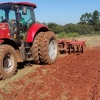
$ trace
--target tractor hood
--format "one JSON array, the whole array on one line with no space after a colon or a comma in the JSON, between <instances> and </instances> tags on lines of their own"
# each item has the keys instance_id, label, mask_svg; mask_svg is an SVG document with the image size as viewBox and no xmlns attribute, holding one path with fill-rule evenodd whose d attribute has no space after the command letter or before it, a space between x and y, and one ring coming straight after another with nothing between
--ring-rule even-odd
<instances>
[{"instance_id":1,"label":"tractor hood","mask_svg":"<svg viewBox=\"0 0 100 100\"><path fill-rule=\"evenodd\" d=\"M8 38L6 39L10 38L10 31L8 23L0 23L0 39L5 38L5 39Z\"/></svg>"}]
</instances>

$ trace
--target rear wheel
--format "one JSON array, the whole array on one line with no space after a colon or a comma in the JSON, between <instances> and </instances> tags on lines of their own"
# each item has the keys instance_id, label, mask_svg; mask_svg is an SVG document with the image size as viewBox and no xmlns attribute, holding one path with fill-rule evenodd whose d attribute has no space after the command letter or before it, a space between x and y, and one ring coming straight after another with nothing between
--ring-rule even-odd
<instances>
[{"instance_id":1,"label":"rear wheel","mask_svg":"<svg viewBox=\"0 0 100 100\"><path fill-rule=\"evenodd\" d=\"M39 64L40 63L39 56L39 50L40 48L39 43L40 43L43 36L43 33L45 32L41 32L37 34L35 38L31 48L33 56L33 59L36 64Z\"/></svg>"},{"instance_id":2,"label":"rear wheel","mask_svg":"<svg viewBox=\"0 0 100 100\"><path fill-rule=\"evenodd\" d=\"M1 45L0 48L0 79L5 79L10 77L14 75L16 71L17 67L17 62L15 52L13 48L11 46L7 45Z\"/></svg>"},{"instance_id":3,"label":"rear wheel","mask_svg":"<svg viewBox=\"0 0 100 100\"><path fill-rule=\"evenodd\" d=\"M58 54L58 44L57 39L54 33L49 31L48 32L44 32L43 38L41 42L40 43L40 48L41 46L40 51L40 58L42 62L43 63L47 64L51 64L55 62L57 58Z\"/></svg>"}]
</instances>

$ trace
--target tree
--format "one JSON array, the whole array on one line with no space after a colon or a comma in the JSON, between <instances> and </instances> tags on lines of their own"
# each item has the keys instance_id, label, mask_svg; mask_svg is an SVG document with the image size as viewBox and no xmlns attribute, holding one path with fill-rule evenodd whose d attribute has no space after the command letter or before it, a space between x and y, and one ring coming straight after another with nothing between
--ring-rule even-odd
<instances>
[{"instance_id":1,"label":"tree","mask_svg":"<svg viewBox=\"0 0 100 100\"><path fill-rule=\"evenodd\" d=\"M85 19L85 23L88 23L88 19L89 15L86 11L84 18Z\"/></svg>"},{"instance_id":2,"label":"tree","mask_svg":"<svg viewBox=\"0 0 100 100\"><path fill-rule=\"evenodd\" d=\"M92 25L93 21L92 20L92 14L90 12L88 15L88 24L91 25Z\"/></svg>"},{"instance_id":3,"label":"tree","mask_svg":"<svg viewBox=\"0 0 100 100\"><path fill-rule=\"evenodd\" d=\"M85 15L83 14L80 19L82 24L86 23L85 22Z\"/></svg>"},{"instance_id":4,"label":"tree","mask_svg":"<svg viewBox=\"0 0 100 100\"><path fill-rule=\"evenodd\" d=\"M71 23L67 24L64 25L64 31L67 33L71 33L69 32L73 33L76 32L76 25Z\"/></svg>"},{"instance_id":5,"label":"tree","mask_svg":"<svg viewBox=\"0 0 100 100\"><path fill-rule=\"evenodd\" d=\"M57 34L63 31L63 26L59 25L55 23L50 22L49 24L48 22L48 26L50 30L51 31L55 32Z\"/></svg>"},{"instance_id":6,"label":"tree","mask_svg":"<svg viewBox=\"0 0 100 100\"><path fill-rule=\"evenodd\" d=\"M92 18L92 14L91 13L87 13L87 12L81 16L80 19L81 23L84 24L91 24L92 20L91 22Z\"/></svg>"},{"instance_id":7,"label":"tree","mask_svg":"<svg viewBox=\"0 0 100 100\"><path fill-rule=\"evenodd\" d=\"M51 31L52 31L56 33L58 33L57 26L57 24L55 23L50 22L49 24L48 22L48 26L50 30Z\"/></svg>"},{"instance_id":8,"label":"tree","mask_svg":"<svg viewBox=\"0 0 100 100\"><path fill-rule=\"evenodd\" d=\"M98 10L96 10L93 12L92 19L93 25L97 25L99 22L99 14Z\"/></svg>"}]
</instances>

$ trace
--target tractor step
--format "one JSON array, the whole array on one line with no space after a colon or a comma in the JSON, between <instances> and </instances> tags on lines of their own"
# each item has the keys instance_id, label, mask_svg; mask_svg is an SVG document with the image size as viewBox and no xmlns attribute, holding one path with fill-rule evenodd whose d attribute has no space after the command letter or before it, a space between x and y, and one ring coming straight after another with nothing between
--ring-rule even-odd
<instances>
[{"instance_id":1,"label":"tractor step","mask_svg":"<svg viewBox=\"0 0 100 100\"><path fill-rule=\"evenodd\" d=\"M28 43L23 44L25 45L25 50L26 56L26 60L30 61L34 59L33 58L32 52Z\"/></svg>"}]
</instances>

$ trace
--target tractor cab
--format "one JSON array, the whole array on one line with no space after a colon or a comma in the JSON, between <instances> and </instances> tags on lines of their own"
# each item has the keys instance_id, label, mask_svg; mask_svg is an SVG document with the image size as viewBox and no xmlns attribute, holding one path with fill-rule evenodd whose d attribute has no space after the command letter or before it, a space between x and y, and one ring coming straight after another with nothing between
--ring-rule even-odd
<instances>
[{"instance_id":1,"label":"tractor cab","mask_svg":"<svg viewBox=\"0 0 100 100\"><path fill-rule=\"evenodd\" d=\"M4 3L0 4L0 16L1 14L0 19L0 29L2 32L0 33L0 37L3 38L9 38L15 40L17 40L17 42L20 42L21 39L25 39L26 34L29 28L35 21L34 12L34 8L36 7L34 3L34 5L29 4L31 5L28 4L27 6L27 3ZM6 32L4 31L7 30ZM4 37L1 37L2 36Z\"/></svg>"}]
</instances>

